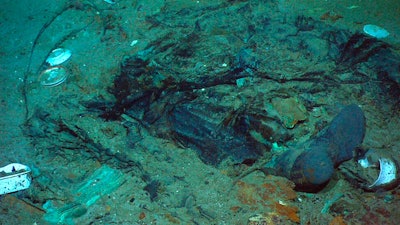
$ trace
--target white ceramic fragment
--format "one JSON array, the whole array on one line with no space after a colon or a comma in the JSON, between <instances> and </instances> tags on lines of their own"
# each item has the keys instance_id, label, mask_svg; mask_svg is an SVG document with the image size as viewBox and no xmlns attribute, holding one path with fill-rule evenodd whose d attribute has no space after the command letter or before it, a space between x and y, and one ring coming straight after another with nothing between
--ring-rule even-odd
<instances>
[{"instance_id":1,"label":"white ceramic fragment","mask_svg":"<svg viewBox=\"0 0 400 225\"><path fill-rule=\"evenodd\" d=\"M57 48L52 51L46 60L46 61L50 66L54 66L62 64L70 58L72 54L70 50L61 48Z\"/></svg>"},{"instance_id":2,"label":"white ceramic fragment","mask_svg":"<svg viewBox=\"0 0 400 225\"><path fill-rule=\"evenodd\" d=\"M368 24L363 27L363 31L367 34L378 39L385 38L391 34L388 31L381 27L375 25L369 24Z\"/></svg>"},{"instance_id":3,"label":"white ceramic fragment","mask_svg":"<svg viewBox=\"0 0 400 225\"><path fill-rule=\"evenodd\" d=\"M56 67L51 67L45 70L40 74L39 79L40 84L43 86L53 87L58 85L62 83L67 79L68 75L68 74L65 68L60 66L54 66Z\"/></svg>"},{"instance_id":4,"label":"white ceramic fragment","mask_svg":"<svg viewBox=\"0 0 400 225\"><path fill-rule=\"evenodd\" d=\"M5 175L4 176L0 175L0 195L1 195L18 191L23 190L29 188L29 187L31 183L31 178L29 174L31 171L29 167L18 163L13 163L1 168L0 167L0 172Z\"/></svg>"},{"instance_id":5,"label":"white ceramic fragment","mask_svg":"<svg viewBox=\"0 0 400 225\"><path fill-rule=\"evenodd\" d=\"M396 180L397 169L396 165L392 160L385 158L381 158L379 159L380 169L379 175L378 177L373 184L369 186L369 188L373 188L389 184Z\"/></svg>"}]
</instances>

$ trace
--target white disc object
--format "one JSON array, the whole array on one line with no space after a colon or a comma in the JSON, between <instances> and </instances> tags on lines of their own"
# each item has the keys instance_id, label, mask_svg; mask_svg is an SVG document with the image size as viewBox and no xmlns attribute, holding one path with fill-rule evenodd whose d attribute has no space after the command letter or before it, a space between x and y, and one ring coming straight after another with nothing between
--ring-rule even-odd
<instances>
[{"instance_id":1,"label":"white disc object","mask_svg":"<svg viewBox=\"0 0 400 225\"><path fill-rule=\"evenodd\" d=\"M384 38L388 36L389 36L390 33L388 31L381 27L375 25L369 24L364 26L363 31L367 34L378 39Z\"/></svg>"},{"instance_id":2,"label":"white disc object","mask_svg":"<svg viewBox=\"0 0 400 225\"><path fill-rule=\"evenodd\" d=\"M70 50L61 48L57 48L52 51L46 60L46 61L50 66L54 66L62 64L70 58L72 54Z\"/></svg>"},{"instance_id":3,"label":"white disc object","mask_svg":"<svg viewBox=\"0 0 400 225\"><path fill-rule=\"evenodd\" d=\"M47 69L42 72L39 77L39 81L41 85L46 86L53 87L58 85L62 83L67 79L68 75L68 74L65 68L60 66L56 66Z\"/></svg>"}]
</instances>

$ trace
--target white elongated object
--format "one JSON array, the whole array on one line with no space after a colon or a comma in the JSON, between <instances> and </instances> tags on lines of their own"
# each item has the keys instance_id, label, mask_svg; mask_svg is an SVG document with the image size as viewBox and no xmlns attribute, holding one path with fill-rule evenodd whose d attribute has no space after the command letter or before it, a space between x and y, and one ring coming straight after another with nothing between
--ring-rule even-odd
<instances>
[{"instance_id":1,"label":"white elongated object","mask_svg":"<svg viewBox=\"0 0 400 225\"><path fill-rule=\"evenodd\" d=\"M15 163L13 163L1 168L0 169L0 195L1 195L18 191L23 190L29 188L31 181L30 173L31 171L29 167L21 164Z\"/></svg>"},{"instance_id":2,"label":"white elongated object","mask_svg":"<svg viewBox=\"0 0 400 225\"><path fill-rule=\"evenodd\" d=\"M391 34L388 31L383 28L376 25L368 24L363 27L363 31L367 34L378 39L385 38Z\"/></svg>"},{"instance_id":3,"label":"white elongated object","mask_svg":"<svg viewBox=\"0 0 400 225\"><path fill-rule=\"evenodd\" d=\"M114 4L117 3L113 0L104 0L105 2L110 4Z\"/></svg>"}]
</instances>

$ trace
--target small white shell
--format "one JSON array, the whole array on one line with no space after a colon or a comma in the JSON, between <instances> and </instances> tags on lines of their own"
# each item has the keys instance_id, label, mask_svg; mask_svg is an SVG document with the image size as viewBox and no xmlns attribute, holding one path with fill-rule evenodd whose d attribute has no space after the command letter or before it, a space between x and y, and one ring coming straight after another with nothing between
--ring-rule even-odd
<instances>
[{"instance_id":1,"label":"small white shell","mask_svg":"<svg viewBox=\"0 0 400 225\"><path fill-rule=\"evenodd\" d=\"M373 184L368 187L370 188L374 188L379 186L386 185L391 183L397 179L396 174L397 176L397 169L396 165L392 160L385 158L380 158L379 160L380 166L380 170L379 175L377 179Z\"/></svg>"},{"instance_id":2,"label":"small white shell","mask_svg":"<svg viewBox=\"0 0 400 225\"><path fill-rule=\"evenodd\" d=\"M46 61L50 66L54 66L62 64L70 58L72 54L70 50L61 48L57 48L52 51L46 60Z\"/></svg>"},{"instance_id":3,"label":"small white shell","mask_svg":"<svg viewBox=\"0 0 400 225\"><path fill-rule=\"evenodd\" d=\"M388 31L381 27L374 25L370 24L363 26L363 31L367 34L378 39L384 38L388 36L389 36L390 33Z\"/></svg>"}]
</instances>

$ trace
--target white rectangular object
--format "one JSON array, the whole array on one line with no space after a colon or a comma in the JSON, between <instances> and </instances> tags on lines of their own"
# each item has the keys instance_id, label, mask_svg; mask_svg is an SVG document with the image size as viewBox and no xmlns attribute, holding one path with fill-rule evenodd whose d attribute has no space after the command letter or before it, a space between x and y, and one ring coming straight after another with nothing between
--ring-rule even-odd
<instances>
[{"instance_id":1,"label":"white rectangular object","mask_svg":"<svg viewBox=\"0 0 400 225\"><path fill-rule=\"evenodd\" d=\"M13 163L1 168L0 169L0 195L1 195L18 191L23 190L29 188L31 181L30 173L31 171L29 167L21 164L15 163Z\"/></svg>"}]
</instances>

